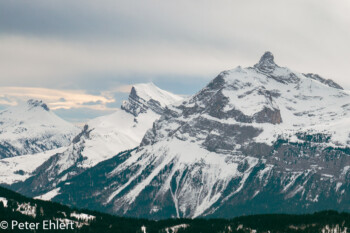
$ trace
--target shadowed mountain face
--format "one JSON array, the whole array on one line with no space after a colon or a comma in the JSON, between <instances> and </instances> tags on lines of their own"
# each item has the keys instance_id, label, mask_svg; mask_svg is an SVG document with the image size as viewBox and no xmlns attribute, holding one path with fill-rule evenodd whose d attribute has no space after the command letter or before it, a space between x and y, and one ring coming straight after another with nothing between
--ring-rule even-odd
<instances>
[{"instance_id":1,"label":"shadowed mountain face","mask_svg":"<svg viewBox=\"0 0 350 233\"><path fill-rule=\"evenodd\" d=\"M213 217L230 217L247 214L284 212L289 213L302 213L325 209L350 210L349 193L350 184L349 113L350 100L349 93L332 82L326 82L275 64L273 55L267 51L255 66L246 68L238 67L232 70L222 72L197 94L175 105L165 108L161 117L145 135L137 150L125 152L90 169L66 183L60 186L60 193L53 200L82 207L92 208L120 215L155 218L208 216Z\"/></svg>"}]
</instances>

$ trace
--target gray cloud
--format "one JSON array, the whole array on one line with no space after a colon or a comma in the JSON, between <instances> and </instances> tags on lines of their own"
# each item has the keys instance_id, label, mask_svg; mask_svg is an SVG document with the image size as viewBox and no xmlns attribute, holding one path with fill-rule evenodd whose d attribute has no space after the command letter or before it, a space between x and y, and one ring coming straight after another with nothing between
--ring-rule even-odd
<instances>
[{"instance_id":1,"label":"gray cloud","mask_svg":"<svg viewBox=\"0 0 350 233\"><path fill-rule=\"evenodd\" d=\"M348 62L350 58L350 32L348 28L350 24L350 2L346 0L285 0L254 0L248 1L233 0L208 1L186 0L170 1L148 0L143 1L131 0L106 0L102 1L82 0L72 1L68 0L54 1L39 0L25 1L12 1L0 0L0 86L18 86L69 89L84 89L89 93L111 92L115 88L138 82L147 82L152 81L164 88L182 94L194 93L219 72L239 65L250 66L257 62L263 52L269 50L274 52L277 64L302 72L314 72L333 80L350 89ZM107 104L114 106L117 102Z\"/></svg>"}]
</instances>

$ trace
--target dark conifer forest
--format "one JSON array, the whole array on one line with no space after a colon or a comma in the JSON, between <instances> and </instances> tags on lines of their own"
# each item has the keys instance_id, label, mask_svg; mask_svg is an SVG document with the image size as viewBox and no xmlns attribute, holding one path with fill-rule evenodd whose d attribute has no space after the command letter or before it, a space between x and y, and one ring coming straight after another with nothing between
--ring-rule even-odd
<instances>
[{"instance_id":1,"label":"dark conifer forest","mask_svg":"<svg viewBox=\"0 0 350 233\"><path fill-rule=\"evenodd\" d=\"M7 229L0 229L1 232L54 232L97 233L182 233L210 233L239 232L243 233L250 232L316 232L347 232L350 227L350 213L339 213L331 210L319 212L313 214L299 215L274 214L243 216L231 219L170 219L158 221L143 219L130 218L120 217L88 210L80 210L72 208L56 203L28 198L7 189L0 187L0 197L7 200L6 206L0 200L0 210L1 222L5 221L9 223L14 220L18 222L41 223L45 220L64 221L65 218L75 222L74 229L47 230L41 229L30 230L30 229L23 230L16 228L11 230L11 223ZM71 216L72 213L82 213L90 216L94 216L94 219L79 219ZM35 207L34 216L27 210L28 206Z\"/></svg>"}]
</instances>

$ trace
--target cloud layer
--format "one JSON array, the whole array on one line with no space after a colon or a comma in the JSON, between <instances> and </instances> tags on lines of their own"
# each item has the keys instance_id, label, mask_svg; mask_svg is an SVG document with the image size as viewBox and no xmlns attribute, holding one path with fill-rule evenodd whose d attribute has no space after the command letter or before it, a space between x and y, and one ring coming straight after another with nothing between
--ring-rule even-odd
<instances>
[{"instance_id":1,"label":"cloud layer","mask_svg":"<svg viewBox=\"0 0 350 233\"><path fill-rule=\"evenodd\" d=\"M164 88L180 94L192 94L222 70L230 69L239 65L246 66L253 66L265 51L272 51L278 64L302 72L312 72L334 80L346 88L350 88L348 61L350 61L350 29L350 2L346 0L285 0L254 0L250 1L230 0L210 1L185 0L171 1L149 0L142 1L132 0L112 0L96 1L90 0L62 1L31 0L8 1L0 0L0 86L31 87L65 90L75 96L74 90L86 90L79 92L94 96L104 93L101 106L111 106L108 102L113 94L113 89L134 83L152 81ZM78 100L69 106L82 107ZM94 102L94 98L85 96L88 100L83 103ZM63 107L68 105L57 101L57 106Z\"/></svg>"},{"instance_id":2,"label":"cloud layer","mask_svg":"<svg viewBox=\"0 0 350 233\"><path fill-rule=\"evenodd\" d=\"M83 91L75 90L59 90L44 88L13 87L0 87L0 104L5 105L13 106L18 104L18 102L23 101L30 99L37 99L42 100L49 105L52 110L77 108L81 107L90 108L96 110L106 110L106 104L114 102L115 100L109 96L87 94Z\"/></svg>"}]
</instances>

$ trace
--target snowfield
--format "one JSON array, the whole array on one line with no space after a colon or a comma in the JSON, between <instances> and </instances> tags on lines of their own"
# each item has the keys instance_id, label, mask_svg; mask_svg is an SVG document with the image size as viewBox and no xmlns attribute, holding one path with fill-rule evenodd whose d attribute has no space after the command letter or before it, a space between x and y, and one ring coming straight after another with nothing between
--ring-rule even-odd
<instances>
[{"instance_id":1,"label":"snowfield","mask_svg":"<svg viewBox=\"0 0 350 233\"><path fill-rule=\"evenodd\" d=\"M57 153L61 153L66 150L67 147L60 147L60 148L47 151L35 154L18 156L9 158L1 159L0 162L0 183L11 184L16 182L23 181L32 176L32 172L46 161L52 156Z\"/></svg>"}]
</instances>

